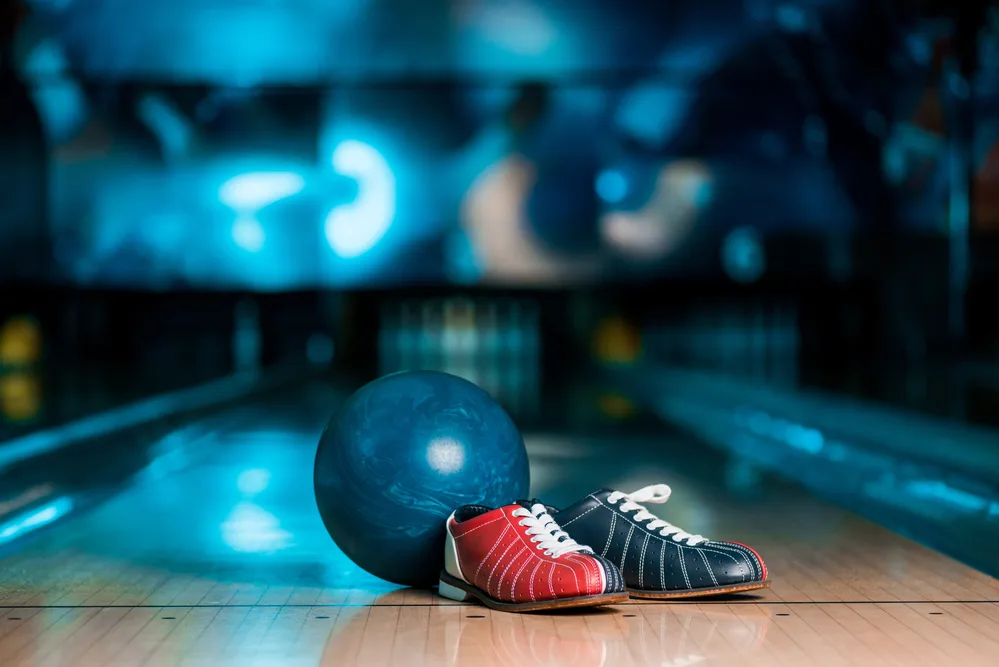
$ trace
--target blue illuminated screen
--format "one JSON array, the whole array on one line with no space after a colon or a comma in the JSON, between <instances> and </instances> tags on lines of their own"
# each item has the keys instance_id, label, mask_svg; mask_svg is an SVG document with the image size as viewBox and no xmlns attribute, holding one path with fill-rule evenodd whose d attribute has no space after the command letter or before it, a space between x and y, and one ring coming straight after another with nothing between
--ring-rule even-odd
<instances>
[{"instance_id":1,"label":"blue illuminated screen","mask_svg":"<svg viewBox=\"0 0 999 667\"><path fill-rule=\"evenodd\" d=\"M71 0L34 0L32 16L15 42L15 63L43 127L49 158L44 229L54 278L77 284L177 288L247 288L263 290L416 283L559 284L719 272L746 283L771 270L766 240L777 232L840 237L874 223L918 172L920 181L893 210L908 215L908 224L933 232L944 230L946 153L940 129L921 121L922 88L901 89L884 103L860 76L871 56L850 50L861 30L881 36L887 61L911 74L932 66L933 37L871 24L859 2L736 0L673 3L534 0L286 0L282 2Z\"/></svg>"}]
</instances>

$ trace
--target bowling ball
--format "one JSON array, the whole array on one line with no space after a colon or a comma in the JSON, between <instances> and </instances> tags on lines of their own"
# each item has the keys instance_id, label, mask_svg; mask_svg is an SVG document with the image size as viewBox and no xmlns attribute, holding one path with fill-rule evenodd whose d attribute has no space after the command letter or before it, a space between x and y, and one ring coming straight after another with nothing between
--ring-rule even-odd
<instances>
[{"instance_id":1,"label":"bowling ball","mask_svg":"<svg viewBox=\"0 0 999 667\"><path fill-rule=\"evenodd\" d=\"M511 418L484 390L465 380L445 373L426 371L406 371L382 377L362 387L347 400L322 434L315 463L314 480L317 505L326 528L339 548L358 566L384 580L408 586L433 586L444 564L445 520L455 508L471 503L495 507L529 495L529 462L523 440Z\"/></svg>"}]
</instances>

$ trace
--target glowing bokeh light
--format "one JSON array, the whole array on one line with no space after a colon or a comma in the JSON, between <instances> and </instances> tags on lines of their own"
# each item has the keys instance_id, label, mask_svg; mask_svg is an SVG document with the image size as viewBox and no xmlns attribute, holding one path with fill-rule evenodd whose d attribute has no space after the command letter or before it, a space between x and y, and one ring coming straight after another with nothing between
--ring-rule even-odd
<instances>
[{"instance_id":1,"label":"glowing bokeh light","mask_svg":"<svg viewBox=\"0 0 999 667\"><path fill-rule=\"evenodd\" d=\"M619 316L611 316L601 320L594 332L593 342L594 352L597 359L604 363L625 365L634 363L642 354L642 340L640 331L634 324Z\"/></svg>"},{"instance_id":2,"label":"glowing bokeh light","mask_svg":"<svg viewBox=\"0 0 999 667\"><path fill-rule=\"evenodd\" d=\"M291 546L293 535L281 527L278 519L271 513L259 506L249 502L241 502L235 506L221 526L223 542L234 551L244 553L272 553Z\"/></svg>"},{"instance_id":3,"label":"glowing bokeh light","mask_svg":"<svg viewBox=\"0 0 999 667\"><path fill-rule=\"evenodd\" d=\"M240 175L232 178L223 184L219 191L219 200L234 210L251 213L282 199L298 194L305 188L304 178L299 174L291 172L254 172Z\"/></svg>"},{"instance_id":4,"label":"glowing bokeh light","mask_svg":"<svg viewBox=\"0 0 999 667\"><path fill-rule=\"evenodd\" d=\"M0 373L0 416L7 420L16 422L32 420L39 416L42 406L42 387L40 378L36 372L19 371L11 373Z\"/></svg>"},{"instance_id":5,"label":"glowing bokeh light","mask_svg":"<svg viewBox=\"0 0 999 667\"><path fill-rule=\"evenodd\" d=\"M350 140L337 145L332 157L333 168L339 173L358 182L358 195L353 202L334 208L328 215L325 222L325 235L330 246L337 255L346 259L358 257L369 251L384 237L394 220L396 208L396 186L395 177L383 156L372 147L362 142Z\"/></svg>"},{"instance_id":6,"label":"glowing bokeh light","mask_svg":"<svg viewBox=\"0 0 999 667\"><path fill-rule=\"evenodd\" d=\"M269 485L271 477L271 472L266 469L251 469L241 472L237 479L237 487L241 494L245 496L254 496L259 494L266 490Z\"/></svg>"},{"instance_id":7,"label":"glowing bokeh light","mask_svg":"<svg viewBox=\"0 0 999 667\"><path fill-rule=\"evenodd\" d=\"M54 522L69 513L73 508L73 501L67 497L61 497L43 506L8 521L0 526L0 544L6 544L24 535Z\"/></svg>"},{"instance_id":8,"label":"glowing bokeh light","mask_svg":"<svg viewBox=\"0 0 999 667\"><path fill-rule=\"evenodd\" d=\"M662 166L656 181L656 188L643 208L633 211L609 211L600 218L600 232L607 245L633 260L641 261L658 260L681 248L694 229L699 213L710 204L712 197L712 176L707 167L696 161L682 160Z\"/></svg>"},{"instance_id":9,"label":"glowing bokeh light","mask_svg":"<svg viewBox=\"0 0 999 667\"><path fill-rule=\"evenodd\" d=\"M34 318L25 316L17 316L9 319L0 326L0 366L17 366L34 364L40 359L42 352L42 338L41 329L38 323Z\"/></svg>"},{"instance_id":10,"label":"glowing bokeh light","mask_svg":"<svg viewBox=\"0 0 999 667\"><path fill-rule=\"evenodd\" d=\"M38 109L49 140L56 144L60 144L73 138L87 122L90 112L83 86L72 77L70 64L63 47L55 38L46 38L33 45L25 56L22 72L31 83L31 95Z\"/></svg>"},{"instance_id":11,"label":"glowing bokeh light","mask_svg":"<svg viewBox=\"0 0 999 667\"><path fill-rule=\"evenodd\" d=\"M620 203L627 196L628 190L628 183L626 178L620 171L614 170L607 170L598 175L595 185L597 194L601 199L610 204Z\"/></svg>"},{"instance_id":12,"label":"glowing bokeh light","mask_svg":"<svg viewBox=\"0 0 999 667\"><path fill-rule=\"evenodd\" d=\"M260 222L253 218L249 217L240 217L234 224L232 230L232 236L235 243L241 248L248 252L255 253L263 249L266 239L266 234Z\"/></svg>"},{"instance_id":13,"label":"glowing bokeh light","mask_svg":"<svg viewBox=\"0 0 999 667\"><path fill-rule=\"evenodd\" d=\"M734 280L741 283L749 283L754 282L762 276L766 269L766 257L763 238L759 231L751 227L740 227L731 231L723 241L722 252L723 265L727 274Z\"/></svg>"},{"instance_id":14,"label":"glowing bokeh light","mask_svg":"<svg viewBox=\"0 0 999 667\"><path fill-rule=\"evenodd\" d=\"M626 397L615 394L603 394L598 397L597 402L600 411L605 415L616 420L625 420L634 417L637 412L637 408L633 402Z\"/></svg>"}]
</instances>

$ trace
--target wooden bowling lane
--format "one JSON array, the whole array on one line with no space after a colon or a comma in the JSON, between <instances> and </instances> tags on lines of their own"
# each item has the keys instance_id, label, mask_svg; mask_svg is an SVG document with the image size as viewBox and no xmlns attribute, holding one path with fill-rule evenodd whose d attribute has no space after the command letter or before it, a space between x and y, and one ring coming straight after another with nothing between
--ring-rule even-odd
<instances>
[{"instance_id":1,"label":"wooden bowling lane","mask_svg":"<svg viewBox=\"0 0 999 667\"><path fill-rule=\"evenodd\" d=\"M298 667L357 665L496 667L626 667L706 665L747 666L842 665L887 666L992 665L999 646L999 605L954 603L925 606L910 604L825 604L794 606L731 603L631 604L596 612L556 615L515 615L462 605L401 605L237 607L132 607L0 609L0 657L5 665L101 667L110 665L154 667L236 665Z\"/></svg>"},{"instance_id":2,"label":"wooden bowling lane","mask_svg":"<svg viewBox=\"0 0 999 667\"><path fill-rule=\"evenodd\" d=\"M339 553L324 532L311 496L311 466L316 440L331 406L321 395L288 394L278 403L249 407L226 421L190 464L179 461L145 474L115 497L0 556L0 663L3 667L194 666L505 666L786 665L992 665L999 648L999 582L791 486L750 470L669 429L616 428L599 434L529 433L534 493L557 506L605 485L629 491L658 481L672 484L674 497L654 510L686 529L754 545L768 561L774 587L760 595L677 603L631 603L589 613L515 615L444 600L431 592L395 588L366 575Z\"/></svg>"}]
</instances>

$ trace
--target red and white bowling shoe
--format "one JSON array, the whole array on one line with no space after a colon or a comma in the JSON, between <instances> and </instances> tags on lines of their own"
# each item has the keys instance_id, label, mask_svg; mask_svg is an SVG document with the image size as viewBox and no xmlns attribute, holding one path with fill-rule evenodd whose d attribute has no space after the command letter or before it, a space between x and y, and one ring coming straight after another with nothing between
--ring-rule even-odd
<instances>
[{"instance_id":1,"label":"red and white bowling shoe","mask_svg":"<svg viewBox=\"0 0 999 667\"><path fill-rule=\"evenodd\" d=\"M611 562L597 555L587 546L578 543L560 528L542 504L536 501L524 501L496 509L479 506L463 506L450 515L446 526L445 569L441 574L439 591L442 596L460 601L476 598L490 608L506 611L531 611L573 607L597 606L625 602L628 598L621 573Z\"/></svg>"}]
</instances>

